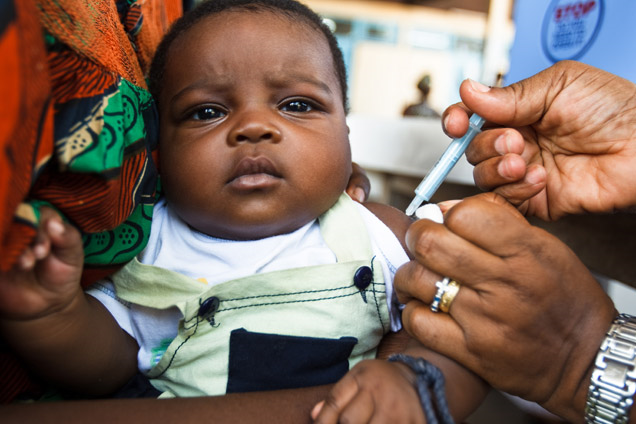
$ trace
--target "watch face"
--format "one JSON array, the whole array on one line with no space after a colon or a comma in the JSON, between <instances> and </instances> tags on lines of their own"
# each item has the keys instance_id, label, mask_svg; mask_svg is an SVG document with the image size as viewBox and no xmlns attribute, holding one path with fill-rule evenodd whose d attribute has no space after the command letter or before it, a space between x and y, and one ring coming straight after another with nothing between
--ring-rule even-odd
<instances>
[{"instance_id":1,"label":"watch face","mask_svg":"<svg viewBox=\"0 0 636 424\"><path fill-rule=\"evenodd\" d=\"M616 423L629 423L628 414L633 402L633 398L636 393L636 317L621 313L614 321L601 346L595 362L595 368L592 375L585 411L585 417L586 423L597 423L601 424Z\"/></svg>"}]
</instances>

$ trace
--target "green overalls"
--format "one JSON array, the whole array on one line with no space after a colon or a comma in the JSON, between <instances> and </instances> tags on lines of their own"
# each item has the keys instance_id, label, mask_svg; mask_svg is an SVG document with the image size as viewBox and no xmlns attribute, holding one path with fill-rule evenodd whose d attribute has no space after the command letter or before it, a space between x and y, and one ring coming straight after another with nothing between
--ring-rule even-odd
<instances>
[{"instance_id":1,"label":"green overalls","mask_svg":"<svg viewBox=\"0 0 636 424\"><path fill-rule=\"evenodd\" d=\"M223 283L207 288L198 281L174 272L134 261L112 277L117 293L122 300L144 306L160 309L176 306L185 316L179 323L178 334L158 363L147 374L156 388L164 392L161 397L218 395L226 393L301 387L332 383L338 380L359 360L375 357L376 349L382 337L390 328L389 317L381 264L374 258L366 227L353 201L344 194L333 207L318 219L324 240L337 257L337 263L305 267L253 275Z\"/></svg>"}]
</instances>

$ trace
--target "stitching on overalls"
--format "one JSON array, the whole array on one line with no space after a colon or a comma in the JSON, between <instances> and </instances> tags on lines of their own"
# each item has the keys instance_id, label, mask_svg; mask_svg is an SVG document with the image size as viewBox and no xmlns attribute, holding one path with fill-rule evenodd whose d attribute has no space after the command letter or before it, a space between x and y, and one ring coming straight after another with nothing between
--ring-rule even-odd
<instances>
[{"instance_id":1,"label":"stitching on overalls","mask_svg":"<svg viewBox=\"0 0 636 424\"><path fill-rule=\"evenodd\" d=\"M219 309L215 312L217 313L253 307L269 306L282 304L301 303L312 302L326 300L332 300L357 295L359 291L356 291L351 293L343 295L330 297L326 297L311 299L264 303L247 305L224 309ZM189 330L194 327L195 329L175 350L166 368L159 374L153 378L159 378L167 371L172 364L179 350L190 338L196 334L200 322L202 321L197 314L185 323L196 319L195 323L189 327L184 326L184 330ZM384 324L381 317L376 293L382 291L379 291L374 288L373 290L377 313L384 332ZM250 299L249 298L231 299L232 300ZM343 288L354 287L354 284ZM329 290L321 290L313 292L327 291L331 291ZM373 258L371 263L373 271ZM289 293L293 295L298 293ZM377 283L377 285L385 285L381 284ZM265 298L269 296L261 296ZM222 299L220 303L224 302ZM374 281L374 287L376 284ZM254 298L258 298L256 295Z\"/></svg>"},{"instance_id":2,"label":"stitching on overalls","mask_svg":"<svg viewBox=\"0 0 636 424\"><path fill-rule=\"evenodd\" d=\"M150 377L155 379L160 377L169 369L173 362L178 352L185 343L188 342L191 337L196 334L196 333L200 320L197 320L196 324L194 326L196 327L193 333L188 336L174 351L174 352L168 364L165 368L161 373L154 377Z\"/></svg>"},{"instance_id":3,"label":"stitching on overalls","mask_svg":"<svg viewBox=\"0 0 636 424\"><path fill-rule=\"evenodd\" d=\"M327 289L314 290L310 290L294 292L290 292L274 294L267 294L256 296L251 296L237 298L225 299L223 300L227 301L234 301L252 299L264 298L271 297L284 296L304 294L327 292L335 291L345 289L352 287L352 285L347 285L349 286L345 286Z\"/></svg>"},{"instance_id":4,"label":"stitching on overalls","mask_svg":"<svg viewBox=\"0 0 636 424\"><path fill-rule=\"evenodd\" d=\"M304 303L321 301L326 300L330 300L347 297L353 296L358 294L358 292L352 292L352 293L341 295L340 296L324 297L311 299L297 300L283 301L279 302L259 303L234 307L225 309L220 309L216 312L222 312L241 309L253 307L269 306L276 305L298 303Z\"/></svg>"},{"instance_id":5,"label":"stitching on overalls","mask_svg":"<svg viewBox=\"0 0 636 424\"><path fill-rule=\"evenodd\" d=\"M353 296L359 293L356 288L356 291L346 294L338 296L325 297L321 297L310 299L294 300L275 302L269 302L255 303L222 309L218 309L215 314L223 312L254 307L258 307L276 305L313 302L336 299ZM227 299L219 300L222 305L224 302L263 298L278 296L284 296L291 295L312 293L312 291L306 292L295 292L273 295L254 296L250 297ZM189 330L198 324L198 320L195 324L189 326L185 326L187 324L198 317L198 315L194 315L189 319L184 321L184 329L185 330ZM353 288L356 286L352 285L350 286L342 287L338 289L347 288ZM313 292L329 291L336 290L334 289L314 291ZM385 285L377 283L378 286ZM375 297L375 287L373 290ZM377 291L381 293L383 291Z\"/></svg>"},{"instance_id":6,"label":"stitching on overalls","mask_svg":"<svg viewBox=\"0 0 636 424\"><path fill-rule=\"evenodd\" d=\"M380 323L382 327L383 333L386 332L385 326L383 321L382 318L379 303L376 294L378 292L375 287L377 285L381 285L378 283L376 283L375 278L372 281L374 287L372 291L373 292L374 300L376 307L377 315L379 319ZM375 254L371 260L371 269L373 273L374 271L374 262L376 258ZM381 284L385 286L387 285L383 284ZM386 293L386 288L385 291Z\"/></svg>"}]
</instances>

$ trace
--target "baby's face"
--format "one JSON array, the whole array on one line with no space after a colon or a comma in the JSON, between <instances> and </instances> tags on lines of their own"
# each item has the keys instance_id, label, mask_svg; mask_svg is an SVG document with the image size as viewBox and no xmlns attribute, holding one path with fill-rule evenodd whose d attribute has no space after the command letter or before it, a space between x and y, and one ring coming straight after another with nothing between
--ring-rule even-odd
<instances>
[{"instance_id":1,"label":"baby's face","mask_svg":"<svg viewBox=\"0 0 636 424\"><path fill-rule=\"evenodd\" d=\"M341 92L328 44L323 35L306 24L269 12L226 12L200 21L175 41L169 50L161 94L160 171L167 198L181 218L197 230L216 237L234 239L256 239L289 232L314 219L330 207L344 190L351 171L351 157Z\"/></svg>"}]
</instances>

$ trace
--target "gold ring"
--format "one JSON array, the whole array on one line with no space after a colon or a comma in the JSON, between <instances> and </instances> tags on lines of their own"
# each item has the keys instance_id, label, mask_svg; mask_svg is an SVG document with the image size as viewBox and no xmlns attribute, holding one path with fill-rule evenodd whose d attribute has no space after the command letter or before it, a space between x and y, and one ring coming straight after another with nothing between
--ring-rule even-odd
<instances>
[{"instance_id":1,"label":"gold ring","mask_svg":"<svg viewBox=\"0 0 636 424\"><path fill-rule=\"evenodd\" d=\"M461 285L454 280L451 280L448 284L445 291L441 297L439 308L442 312L448 313L450 308L451 304L455 298L461 287Z\"/></svg>"}]
</instances>

